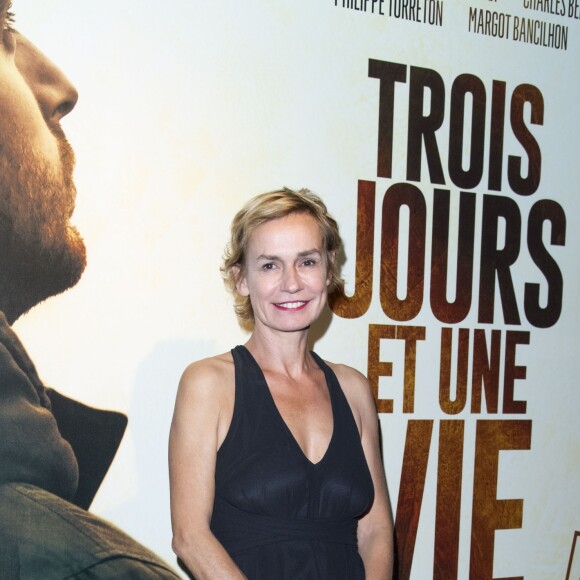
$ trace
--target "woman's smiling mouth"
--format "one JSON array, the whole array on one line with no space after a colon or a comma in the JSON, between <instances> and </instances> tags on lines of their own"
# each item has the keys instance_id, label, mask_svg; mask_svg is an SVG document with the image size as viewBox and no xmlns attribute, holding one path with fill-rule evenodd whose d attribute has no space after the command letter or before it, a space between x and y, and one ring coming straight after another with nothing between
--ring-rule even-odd
<instances>
[{"instance_id":1,"label":"woman's smiling mouth","mask_svg":"<svg viewBox=\"0 0 580 580\"><path fill-rule=\"evenodd\" d=\"M308 301L295 301L291 302L273 303L277 309L287 311L298 311L303 309L308 303Z\"/></svg>"}]
</instances>

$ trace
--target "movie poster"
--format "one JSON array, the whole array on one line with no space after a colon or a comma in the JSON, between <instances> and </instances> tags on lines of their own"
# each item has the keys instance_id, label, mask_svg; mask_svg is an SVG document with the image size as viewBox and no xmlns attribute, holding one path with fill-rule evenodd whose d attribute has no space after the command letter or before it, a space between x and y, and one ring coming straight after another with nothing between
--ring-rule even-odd
<instances>
[{"instance_id":1,"label":"movie poster","mask_svg":"<svg viewBox=\"0 0 580 580\"><path fill-rule=\"evenodd\" d=\"M170 528L167 441L178 380L188 362L226 351L249 338L237 322L219 270L232 216L250 196L281 187L307 187L320 195L339 222L345 245L341 261L347 297L332 296L327 310L312 332L314 350L326 359L351 365L368 376L378 403L385 468L396 531L396 577L401 579L580 578L580 452L577 330L580 324L578 238L580 227L576 171L580 141L579 115L580 1L571 0L249 0L97 3L68 0L14 1L15 26L57 64L78 90L78 103L60 122L76 156L76 205L72 220L85 241L88 266L74 287L33 307L12 324L45 384L84 404L125 413L130 420L117 454L91 506L90 511L118 526L175 567Z\"/></svg>"}]
</instances>

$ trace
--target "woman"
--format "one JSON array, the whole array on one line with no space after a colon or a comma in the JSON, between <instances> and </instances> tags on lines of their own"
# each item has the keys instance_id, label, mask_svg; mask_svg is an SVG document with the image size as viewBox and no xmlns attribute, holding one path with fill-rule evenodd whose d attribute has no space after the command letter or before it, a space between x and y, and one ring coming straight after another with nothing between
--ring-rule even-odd
<instances>
[{"instance_id":1,"label":"woman","mask_svg":"<svg viewBox=\"0 0 580 580\"><path fill-rule=\"evenodd\" d=\"M184 372L179 387L170 437L171 504L174 551L196 578L306 579L392 578L392 523L378 441L378 420L368 381L353 368L324 362L307 348L308 329L321 313L329 292L341 284L334 258L341 245L338 227L319 198L307 190L284 189L255 197L235 217L222 271L236 299L236 311L242 323L253 323L253 331L245 346L238 346L229 353L192 363Z\"/></svg>"}]
</instances>

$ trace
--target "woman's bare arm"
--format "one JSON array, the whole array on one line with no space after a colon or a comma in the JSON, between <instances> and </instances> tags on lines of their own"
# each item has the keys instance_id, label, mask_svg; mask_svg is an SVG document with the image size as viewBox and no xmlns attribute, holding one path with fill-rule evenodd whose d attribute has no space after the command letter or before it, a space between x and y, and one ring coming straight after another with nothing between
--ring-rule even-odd
<instances>
[{"instance_id":1,"label":"woman's bare arm","mask_svg":"<svg viewBox=\"0 0 580 580\"><path fill-rule=\"evenodd\" d=\"M193 363L185 371L180 381L169 439L169 460L171 503L171 515L173 534L172 549L196 579L241 579L245 577L211 531L210 526L215 490L214 482L217 450L229 427L233 406L233 365L222 356Z\"/></svg>"},{"instance_id":2,"label":"woman's bare arm","mask_svg":"<svg viewBox=\"0 0 580 580\"><path fill-rule=\"evenodd\" d=\"M365 566L365 573L367 580L391 580L393 571L393 524L384 469L380 455L378 418L374 399L367 379L357 371L343 365L332 365L347 397L360 430L363 449L374 485L374 502L369 512L358 523L358 547Z\"/></svg>"}]
</instances>

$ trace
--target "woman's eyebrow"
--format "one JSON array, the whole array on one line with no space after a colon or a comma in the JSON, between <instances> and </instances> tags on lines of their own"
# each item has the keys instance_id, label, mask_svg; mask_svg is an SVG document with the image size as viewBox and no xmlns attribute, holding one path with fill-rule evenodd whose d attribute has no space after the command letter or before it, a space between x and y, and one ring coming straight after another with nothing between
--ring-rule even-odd
<instances>
[{"instance_id":1,"label":"woman's eyebrow","mask_svg":"<svg viewBox=\"0 0 580 580\"><path fill-rule=\"evenodd\" d=\"M298 257L304 257L315 254L321 255L320 250L315 248L311 249L302 251L297 254ZM263 260L267 260L276 261L282 259L277 255L270 255L262 254L256 257L256 261Z\"/></svg>"},{"instance_id":2,"label":"woman's eyebrow","mask_svg":"<svg viewBox=\"0 0 580 580\"><path fill-rule=\"evenodd\" d=\"M280 259L278 256L274 255L266 255L262 254L262 255L257 256L256 260L270 260L275 261Z\"/></svg>"}]
</instances>

